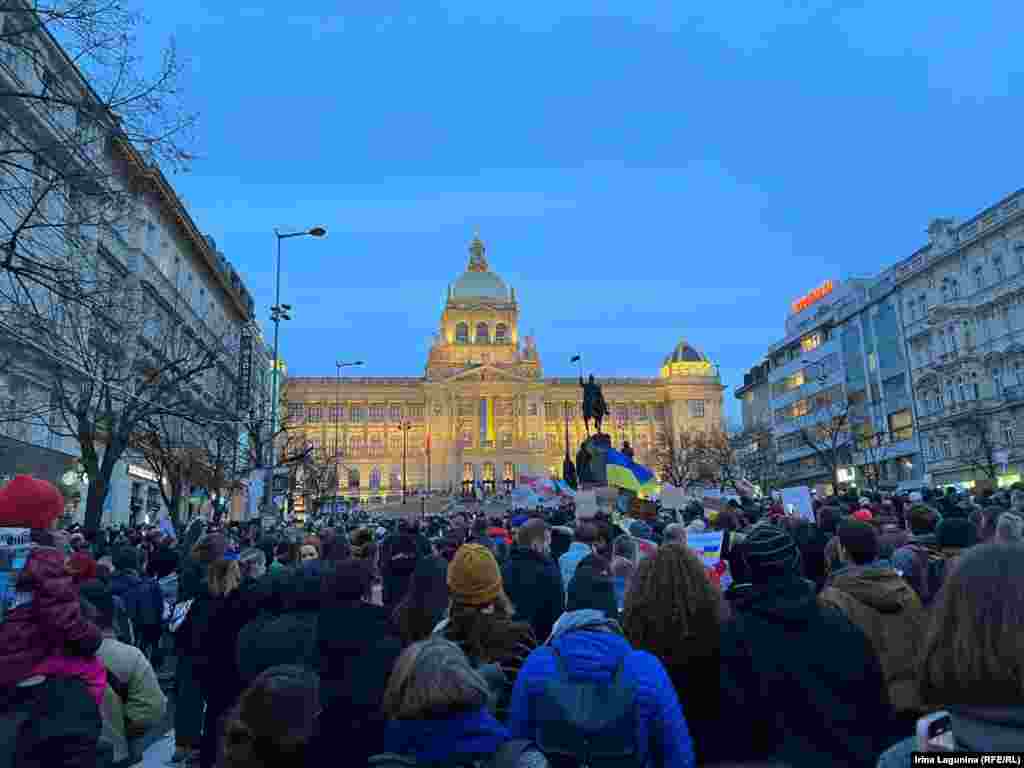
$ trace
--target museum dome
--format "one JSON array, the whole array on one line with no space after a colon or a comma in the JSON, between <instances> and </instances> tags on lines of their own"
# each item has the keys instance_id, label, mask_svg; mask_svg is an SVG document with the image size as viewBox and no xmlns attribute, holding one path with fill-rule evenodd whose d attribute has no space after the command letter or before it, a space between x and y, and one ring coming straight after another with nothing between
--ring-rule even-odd
<instances>
[{"instance_id":1,"label":"museum dome","mask_svg":"<svg viewBox=\"0 0 1024 768\"><path fill-rule=\"evenodd\" d=\"M664 359L660 373L663 378L669 378L695 376L706 376L713 375L712 369L713 365L710 360L684 340L679 342L668 356Z\"/></svg>"},{"instance_id":2,"label":"museum dome","mask_svg":"<svg viewBox=\"0 0 1024 768\"><path fill-rule=\"evenodd\" d=\"M504 280L496 274L490 271L485 256L486 248L478 236L474 236L469 248L470 254L470 260L467 269L450 287L450 299L483 299L506 302L510 300L510 292Z\"/></svg>"},{"instance_id":3,"label":"museum dome","mask_svg":"<svg viewBox=\"0 0 1024 768\"><path fill-rule=\"evenodd\" d=\"M699 352L692 346L684 340L681 340L674 348L670 355L666 357L663 363L665 365L682 362L692 363L703 362L707 362L707 358Z\"/></svg>"}]
</instances>

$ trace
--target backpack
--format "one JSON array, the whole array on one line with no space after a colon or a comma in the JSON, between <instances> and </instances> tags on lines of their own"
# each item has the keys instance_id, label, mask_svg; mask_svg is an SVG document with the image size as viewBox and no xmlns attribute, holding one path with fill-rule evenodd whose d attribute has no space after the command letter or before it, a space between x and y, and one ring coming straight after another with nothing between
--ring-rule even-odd
<instances>
[{"instance_id":1,"label":"backpack","mask_svg":"<svg viewBox=\"0 0 1024 768\"><path fill-rule=\"evenodd\" d=\"M480 758L467 757L462 759L444 763L445 768L516 768L524 754L530 751L539 751L533 741L521 739L514 739L504 743L493 755ZM383 753L369 757L368 768L418 768L419 764L414 757L392 753Z\"/></svg>"},{"instance_id":2,"label":"backpack","mask_svg":"<svg viewBox=\"0 0 1024 768\"><path fill-rule=\"evenodd\" d=\"M556 648L552 647L558 672L557 678L545 682L544 689L534 705L535 740L553 768L584 766L591 768L640 768L643 764L635 736L636 710L636 689L624 680L625 656L619 661L610 684L570 680L567 668Z\"/></svg>"},{"instance_id":3,"label":"backpack","mask_svg":"<svg viewBox=\"0 0 1024 768\"><path fill-rule=\"evenodd\" d=\"M909 546L913 554L916 572L919 576L919 582L916 586L920 589L920 596L922 603L926 606L930 604L942 586L944 579L947 560L941 552L934 548L919 544L913 544Z\"/></svg>"}]
</instances>

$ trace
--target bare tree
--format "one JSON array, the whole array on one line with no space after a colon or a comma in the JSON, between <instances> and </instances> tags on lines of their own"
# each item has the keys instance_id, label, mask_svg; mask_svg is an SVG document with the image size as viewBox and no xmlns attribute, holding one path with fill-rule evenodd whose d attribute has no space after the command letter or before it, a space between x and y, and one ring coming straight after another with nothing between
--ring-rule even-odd
<instances>
[{"instance_id":1,"label":"bare tree","mask_svg":"<svg viewBox=\"0 0 1024 768\"><path fill-rule=\"evenodd\" d=\"M0 126L0 269L23 287L42 286L70 302L89 301L103 286L82 284L75 260L89 256L99 230L123 225L135 206L136 184L126 183L125 171L150 165L172 171L183 169L192 157L187 147L196 118L182 107L180 81L184 65L172 40L157 63L150 67L137 53L136 35L146 20L124 0L0 0L0 91L8 110Z\"/></svg>"},{"instance_id":2,"label":"bare tree","mask_svg":"<svg viewBox=\"0 0 1024 768\"><path fill-rule=\"evenodd\" d=\"M656 463L661 480L684 489L691 483L707 475L707 471L709 460L707 435L702 431L681 431L676 440L669 439L657 448Z\"/></svg>"},{"instance_id":3,"label":"bare tree","mask_svg":"<svg viewBox=\"0 0 1024 768\"><path fill-rule=\"evenodd\" d=\"M779 477L775 440L771 428L765 425L759 425L745 431L738 441L743 447L737 451L737 460L745 477L759 486L762 493L769 494Z\"/></svg>"},{"instance_id":4,"label":"bare tree","mask_svg":"<svg viewBox=\"0 0 1024 768\"><path fill-rule=\"evenodd\" d=\"M887 457L891 444L888 433L883 431L874 431L857 437L857 449L863 454L864 462L862 466L862 471L869 486L873 491L877 491L882 479L882 467Z\"/></svg>"},{"instance_id":5,"label":"bare tree","mask_svg":"<svg viewBox=\"0 0 1024 768\"><path fill-rule=\"evenodd\" d=\"M999 466L996 453L1009 448L992 435L990 420L978 414L970 413L956 419L952 426L959 439L960 447L960 458L976 472L981 472L986 478L994 483L997 481Z\"/></svg>"},{"instance_id":6,"label":"bare tree","mask_svg":"<svg viewBox=\"0 0 1024 768\"><path fill-rule=\"evenodd\" d=\"M735 488L737 479L739 479L739 467L735 443L722 428L712 428L704 438L704 448L706 463L714 472L718 482L720 492L724 492L727 487L731 485Z\"/></svg>"},{"instance_id":7,"label":"bare tree","mask_svg":"<svg viewBox=\"0 0 1024 768\"><path fill-rule=\"evenodd\" d=\"M850 425L849 421L850 405L843 395L837 400L828 400L828 393L824 393L816 409L806 416L807 423L798 430L801 441L806 447L811 448L823 466L829 471L834 489L838 488L838 473L839 467L850 460Z\"/></svg>"}]
</instances>

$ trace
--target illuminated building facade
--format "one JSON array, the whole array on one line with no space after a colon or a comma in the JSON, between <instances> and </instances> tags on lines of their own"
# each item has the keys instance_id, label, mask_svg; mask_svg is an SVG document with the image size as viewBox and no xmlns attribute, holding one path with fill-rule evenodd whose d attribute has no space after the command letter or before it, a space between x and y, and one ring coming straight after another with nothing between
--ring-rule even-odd
<instances>
[{"instance_id":1,"label":"illuminated building facade","mask_svg":"<svg viewBox=\"0 0 1024 768\"><path fill-rule=\"evenodd\" d=\"M489 267L483 242L474 237L466 271L451 284L423 376L403 378L345 377L289 378L285 395L288 422L324 462L338 457L341 496L369 499L401 494L404 451L407 488L458 491L476 487L495 492L510 488L522 473L560 475L566 448L566 416L571 456L586 436L580 410L581 391L577 378L545 378L535 338L520 334L520 309L515 292ZM657 378L599 378L611 412L602 425L617 447L626 438L634 446L637 462L654 464L658 445L681 431L722 427L722 386L713 363L687 343L681 341L663 362Z\"/></svg>"}]
</instances>

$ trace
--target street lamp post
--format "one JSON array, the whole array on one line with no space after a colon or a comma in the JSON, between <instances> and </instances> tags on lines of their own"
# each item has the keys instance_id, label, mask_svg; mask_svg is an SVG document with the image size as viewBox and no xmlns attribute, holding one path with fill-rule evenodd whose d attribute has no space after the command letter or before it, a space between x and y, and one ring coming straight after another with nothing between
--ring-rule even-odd
<instances>
[{"instance_id":1,"label":"street lamp post","mask_svg":"<svg viewBox=\"0 0 1024 768\"><path fill-rule=\"evenodd\" d=\"M406 473L407 465L407 439L408 433L412 426L410 421L406 420L399 423L399 428L402 432L403 436L402 469L402 504L406 504L407 488L407 477Z\"/></svg>"},{"instance_id":2,"label":"street lamp post","mask_svg":"<svg viewBox=\"0 0 1024 768\"><path fill-rule=\"evenodd\" d=\"M335 477L336 485L334 497L336 503L340 493L341 484L340 467L341 450L340 443L340 421L341 369L347 367L356 367L361 366L365 363L362 360L349 362L336 361L337 381L335 406L334 410L335 434L335 449L334 453L335 461Z\"/></svg>"},{"instance_id":3,"label":"street lamp post","mask_svg":"<svg viewBox=\"0 0 1024 768\"><path fill-rule=\"evenodd\" d=\"M279 351L279 333L281 320L290 320L291 306L280 302L281 266L281 240L295 237L308 236L320 238L326 235L326 229L322 227L315 227L308 230L286 233L282 233L275 229L274 233L277 240L275 275L275 301L271 309L271 319L274 324L272 391L270 426L268 476L265 483L264 494L264 511L271 510L272 488L276 459L274 446L276 429L277 409L279 394L279 372L280 368Z\"/></svg>"}]
</instances>

